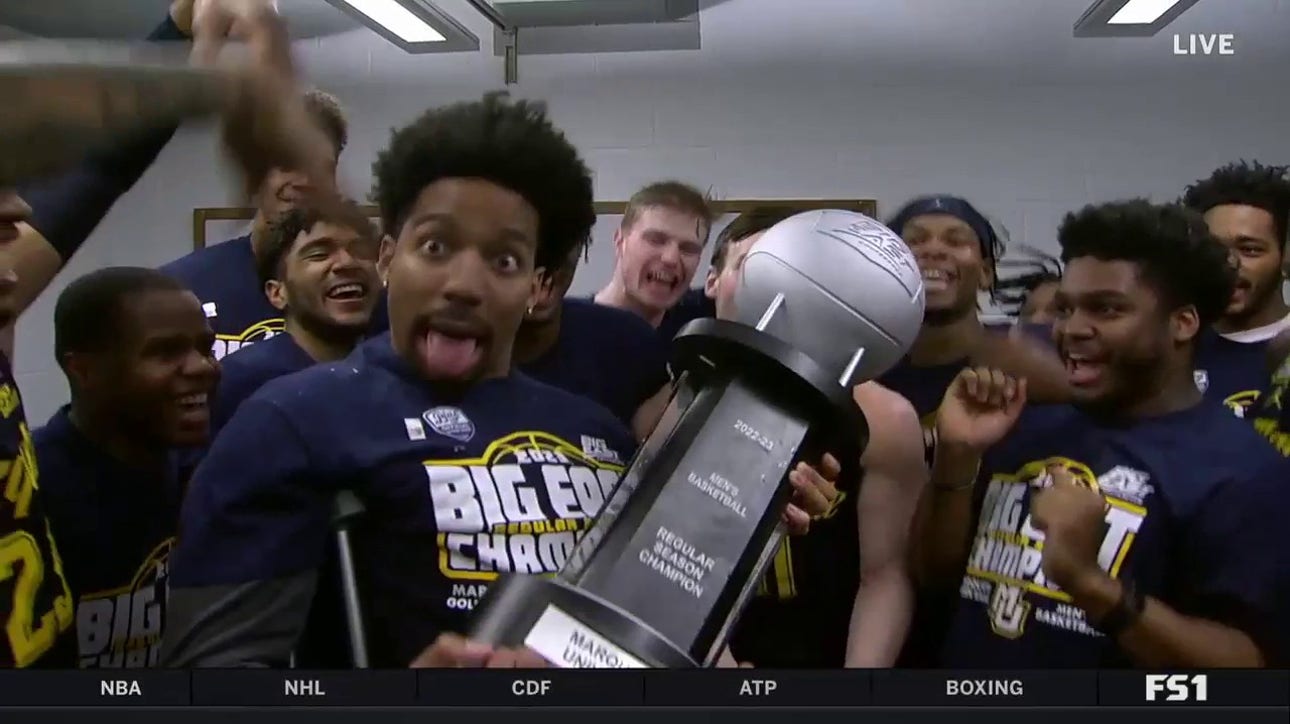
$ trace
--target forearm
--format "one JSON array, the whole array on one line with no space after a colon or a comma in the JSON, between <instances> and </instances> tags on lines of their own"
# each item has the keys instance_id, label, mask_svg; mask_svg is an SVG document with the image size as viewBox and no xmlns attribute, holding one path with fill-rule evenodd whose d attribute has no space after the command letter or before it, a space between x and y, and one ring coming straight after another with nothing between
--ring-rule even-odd
<instances>
[{"instance_id":1,"label":"forearm","mask_svg":"<svg viewBox=\"0 0 1290 724\"><path fill-rule=\"evenodd\" d=\"M659 391L643 402L634 415L632 421L632 429L638 443L647 439L657 425L670 401L674 386L669 381Z\"/></svg>"},{"instance_id":2,"label":"forearm","mask_svg":"<svg viewBox=\"0 0 1290 724\"><path fill-rule=\"evenodd\" d=\"M850 624L846 656L846 668L889 668L894 665L907 636L914 604L914 589L910 577L901 569L862 580L855 601Z\"/></svg>"},{"instance_id":3,"label":"forearm","mask_svg":"<svg viewBox=\"0 0 1290 724\"><path fill-rule=\"evenodd\" d=\"M1124 653L1137 665L1146 668L1259 668L1265 665L1264 657L1252 638L1240 630L1212 621L1181 614L1158 599L1148 597L1140 616L1117 636L1116 642ZM1071 595L1075 604L1086 611L1090 620L1098 621L1114 608L1123 591L1121 582L1106 576L1100 576L1075 588Z\"/></svg>"},{"instance_id":4,"label":"forearm","mask_svg":"<svg viewBox=\"0 0 1290 724\"><path fill-rule=\"evenodd\" d=\"M1027 379L1027 396L1033 402L1059 404L1071 400L1071 391L1064 364L1051 347L1027 336L1024 332L1017 330L1007 334L988 332L970 356L971 364L997 369L1017 378Z\"/></svg>"},{"instance_id":5,"label":"forearm","mask_svg":"<svg viewBox=\"0 0 1290 724\"><path fill-rule=\"evenodd\" d=\"M981 452L943 442L937 448L928 485L923 490L910 540L913 568L920 584L930 586L956 581L962 574L971 536L973 505L973 488L981 463Z\"/></svg>"},{"instance_id":6,"label":"forearm","mask_svg":"<svg viewBox=\"0 0 1290 724\"><path fill-rule=\"evenodd\" d=\"M173 136L178 126L173 122L162 122L137 132L107 147L91 151L80 165L61 175L27 183L19 188L19 193L33 208L32 225L65 261L80 247L114 205L143 175ZM184 40L187 36L168 15L148 38L154 41Z\"/></svg>"}]
</instances>

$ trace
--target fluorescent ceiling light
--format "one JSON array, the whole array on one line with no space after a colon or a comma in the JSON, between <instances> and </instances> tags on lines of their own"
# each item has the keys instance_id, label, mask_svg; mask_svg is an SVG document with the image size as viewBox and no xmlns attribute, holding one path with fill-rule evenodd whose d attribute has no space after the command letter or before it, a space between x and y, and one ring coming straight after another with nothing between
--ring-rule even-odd
<instances>
[{"instance_id":1,"label":"fluorescent ceiling light","mask_svg":"<svg viewBox=\"0 0 1290 724\"><path fill-rule=\"evenodd\" d=\"M1108 24L1122 25L1139 24L1152 24L1180 2L1180 0L1129 0L1126 4L1108 20Z\"/></svg>"},{"instance_id":2,"label":"fluorescent ceiling light","mask_svg":"<svg viewBox=\"0 0 1290 724\"><path fill-rule=\"evenodd\" d=\"M1074 25L1074 37L1151 37L1170 24L1200 0L1095 0Z\"/></svg>"},{"instance_id":3,"label":"fluorescent ceiling light","mask_svg":"<svg viewBox=\"0 0 1290 724\"><path fill-rule=\"evenodd\" d=\"M441 42L445 40L445 36L425 22L395 0L343 0L346 4L408 43Z\"/></svg>"},{"instance_id":4,"label":"fluorescent ceiling light","mask_svg":"<svg viewBox=\"0 0 1290 724\"><path fill-rule=\"evenodd\" d=\"M479 51L479 39L460 23L429 0L325 0L331 5L350 16L391 43L411 54L462 52Z\"/></svg>"}]
</instances>

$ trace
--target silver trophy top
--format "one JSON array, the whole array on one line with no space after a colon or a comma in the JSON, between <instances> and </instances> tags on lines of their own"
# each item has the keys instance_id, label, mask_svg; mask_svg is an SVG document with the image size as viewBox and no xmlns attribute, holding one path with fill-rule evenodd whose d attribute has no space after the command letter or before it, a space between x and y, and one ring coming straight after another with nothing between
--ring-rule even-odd
<instances>
[{"instance_id":1,"label":"silver trophy top","mask_svg":"<svg viewBox=\"0 0 1290 724\"><path fill-rule=\"evenodd\" d=\"M864 214L839 210L816 210L795 215L770 228L747 253L734 301L739 321L761 329L808 355L846 388L873 379L890 369L905 355L917 336L924 314L924 289L921 275L912 252L896 233Z\"/></svg>"}]
</instances>

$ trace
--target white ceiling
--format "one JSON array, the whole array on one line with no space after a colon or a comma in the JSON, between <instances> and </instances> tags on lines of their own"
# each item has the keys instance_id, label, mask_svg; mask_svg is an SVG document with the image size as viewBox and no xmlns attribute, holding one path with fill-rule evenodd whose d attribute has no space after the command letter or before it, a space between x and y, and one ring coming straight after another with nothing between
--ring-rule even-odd
<instances>
[{"instance_id":1,"label":"white ceiling","mask_svg":"<svg viewBox=\"0 0 1290 724\"><path fill-rule=\"evenodd\" d=\"M839 83L866 85L987 78L1001 82L1089 82L1248 78L1262 74L1279 78L1290 65L1290 0L1202 0L1155 38L1073 38L1072 26L1092 0L704 0L700 16L701 50L521 57L520 77L572 81L585 74L728 76L735 73L837 75ZM312 74L336 82L425 82L429 79L501 81L501 61L493 55L493 27L463 0L433 0L481 39L478 53L412 56L404 53L321 0L278 0L303 42L301 51ZM168 3L163 0L0 0L0 24L43 35L127 37L145 34ZM1173 54L1173 33L1233 33L1236 55L1228 57L1180 57Z\"/></svg>"}]
</instances>

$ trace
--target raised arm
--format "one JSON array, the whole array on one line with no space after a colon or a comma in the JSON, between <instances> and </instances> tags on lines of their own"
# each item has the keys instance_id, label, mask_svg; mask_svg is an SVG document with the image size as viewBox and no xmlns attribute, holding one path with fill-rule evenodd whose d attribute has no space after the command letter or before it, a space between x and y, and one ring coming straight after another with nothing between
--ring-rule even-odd
<instances>
[{"instance_id":1,"label":"raised arm","mask_svg":"<svg viewBox=\"0 0 1290 724\"><path fill-rule=\"evenodd\" d=\"M261 0L205 0L196 21L207 20L196 32L208 51L221 43L210 36L236 28L252 49L252 63L238 68L201 68L131 62L121 50L86 50L83 59L74 63L65 50L55 52L46 66L32 60L45 50L33 50L19 61L0 62L0 94L6 109L0 116L0 190L24 185L34 196L33 223L21 225L19 238L6 244L18 281L13 297L19 314L36 298L117 200L149 166L178 123L193 118L223 116L225 149L250 176L266 166L300 168L316 178L315 195L325 204L337 198L330 171L332 151L326 138L309 121L290 74L290 42L280 18ZM163 36L174 28L158 29Z\"/></svg>"},{"instance_id":2,"label":"raised arm","mask_svg":"<svg viewBox=\"0 0 1290 724\"><path fill-rule=\"evenodd\" d=\"M144 130L118 144L91 153L77 166L65 173L20 185L17 192L32 207L31 217L9 249L19 276L13 298L18 313L29 306L50 282L73 252L80 247L111 209L115 202L135 184L173 136L177 125L162 124ZM148 36L148 40L160 42L188 40L190 34L194 0L175 0L163 22ZM0 333L0 349L11 355L13 329L9 328Z\"/></svg>"}]
</instances>

